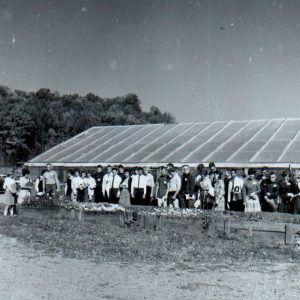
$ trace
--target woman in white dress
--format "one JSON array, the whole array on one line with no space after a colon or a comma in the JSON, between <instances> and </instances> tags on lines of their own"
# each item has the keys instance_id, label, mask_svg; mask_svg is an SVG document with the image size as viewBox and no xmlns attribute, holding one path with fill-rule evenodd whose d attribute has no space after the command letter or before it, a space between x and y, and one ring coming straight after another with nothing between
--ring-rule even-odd
<instances>
[{"instance_id":1,"label":"woman in white dress","mask_svg":"<svg viewBox=\"0 0 300 300\"><path fill-rule=\"evenodd\" d=\"M248 178L245 180L244 185L242 190L245 207L245 212L261 212L261 208L259 199L259 195L261 191L259 181L255 178L256 172L254 169L250 168L248 172Z\"/></svg>"},{"instance_id":2,"label":"woman in white dress","mask_svg":"<svg viewBox=\"0 0 300 300\"><path fill-rule=\"evenodd\" d=\"M12 172L8 174L4 181L3 188L5 190L4 201L5 206L4 211L4 215L13 215L15 210L16 199L17 195L17 186L15 181L14 178L13 172Z\"/></svg>"},{"instance_id":3,"label":"woman in white dress","mask_svg":"<svg viewBox=\"0 0 300 300\"><path fill-rule=\"evenodd\" d=\"M30 199L31 195L31 189L33 186L33 184L30 177L30 173L29 170L23 170L23 175L24 176L20 177L20 189L17 202L19 203L17 204L22 204L25 200Z\"/></svg>"},{"instance_id":4,"label":"woman in white dress","mask_svg":"<svg viewBox=\"0 0 300 300\"><path fill-rule=\"evenodd\" d=\"M214 175L214 179L215 183L214 188L214 204L213 209L215 210L224 211L225 209L225 197L224 199L225 191L225 187L224 182L222 179L222 174L218 171L216 171Z\"/></svg>"}]
</instances>

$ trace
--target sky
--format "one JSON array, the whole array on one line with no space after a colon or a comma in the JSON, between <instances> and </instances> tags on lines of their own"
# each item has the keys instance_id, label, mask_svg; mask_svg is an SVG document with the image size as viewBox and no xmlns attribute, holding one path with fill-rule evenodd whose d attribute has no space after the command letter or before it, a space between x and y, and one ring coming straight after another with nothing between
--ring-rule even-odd
<instances>
[{"instance_id":1,"label":"sky","mask_svg":"<svg viewBox=\"0 0 300 300\"><path fill-rule=\"evenodd\" d=\"M173 114L178 122L188 122L293 117L300 117L300 1L294 0L273 1L267 0L104 0L0 0L0 84L16 89L35 91L43 87L62 93L76 93L83 95L91 92L103 97L112 97L135 93L140 97L144 111L154 105Z\"/></svg>"}]
</instances>

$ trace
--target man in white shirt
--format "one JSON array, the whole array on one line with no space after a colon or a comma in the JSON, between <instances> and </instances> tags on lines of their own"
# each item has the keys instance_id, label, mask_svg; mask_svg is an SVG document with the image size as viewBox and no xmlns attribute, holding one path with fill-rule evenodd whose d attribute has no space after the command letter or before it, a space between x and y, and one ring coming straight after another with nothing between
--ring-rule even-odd
<instances>
[{"instance_id":1,"label":"man in white shirt","mask_svg":"<svg viewBox=\"0 0 300 300\"><path fill-rule=\"evenodd\" d=\"M154 195L154 186L155 188L154 178L152 174L150 173L150 169L148 167L144 167L144 174L147 180L146 187L146 196L144 200L144 205L150 205L152 199Z\"/></svg>"},{"instance_id":2,"label":"man in white shirt","mask_svg":"<svg viewBox=\"0 0 300 300\"><path fill-rule=\"evenodd\" d=\"M244 211L244 204L242 191L244 186L244 181L241 177L237 176L237 174L236 169L232 169L231 172L231 178L228 185L228 202L230 206L230 209L236 211Z\"/></svg>"},{"instance_id":3,"label":"man in white shirt","mask_svg":"<svg viewBox=\"0 0 300 300\"><path fill-rule=\"evenodd\" d=\"M111 181L112 173L112 168L109 164L109 166L107 166L107 171L105 175L103 176L102 185L102 192L104 199L105 202L109 202L109 194L111 186L112 179Z\"/></svg>"},{"instance_id":4,"label":"man in white shirt","mask_svg":"<svg viewBox=\"0 0 300 300\"><path fill-rule=\"evenodd\" d=\"M71 185L72 189L72 199L73 201L77 201L78 191L80 188L84 186L84 181L80 174L79 170L75 170L74 172L74 176L72 177L72 181Z\"/></svg>"},{"instance_id":5,"label":"man in white shirt","mask_svg":"<svg viewBox=\"0 0 300 300\"><path fill-rule=\"evenodd\" d=\"M96 187L96 180L91 176L91 172L89 171L87 171L86 184L87 184L88 192L88 197L90 202L93 201L94 197L94 191Z\"/></svg>"},{"instance_id":6,"label":"man in white shirt","mask_svg":"<svg viewBox=\"0 0 300 300\"><path fill-rule=\"evenodd\" d=\"M145 203L147 184L147 178L144 174L143 176L143 168L139 167L138 170L138 175L136 175L132 177L131 190L132 204L137 205L142 205Z\"/></svg>"},{"instance_id":7,"label":"man in white shirt","mask_svg":"<svg viewBox=\"0 0 300 300\"><path fill-rule=\"evenodd\" d=\"M110 178L111 182L110 180L109 198L110 201L109 202L117 204L119 202L120 194L120 185L122 181L122 179L118 174L118 169L116 168L112 168L112 175Z\"/></svg>"}]
</instances>

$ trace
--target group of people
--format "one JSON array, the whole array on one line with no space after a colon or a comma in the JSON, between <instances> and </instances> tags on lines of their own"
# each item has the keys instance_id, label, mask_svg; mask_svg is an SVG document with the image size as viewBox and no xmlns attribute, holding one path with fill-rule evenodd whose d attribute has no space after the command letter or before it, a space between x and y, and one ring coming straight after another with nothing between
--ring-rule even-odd
<instances>
[{"instance_id":1,"label":"group of people","mask_svg":"<svg viewBox=\"0 0 300 300\"><path fill-rule=\"evenodd\" d=\"M267 167L262 168L259 175L254 168L245 168L240 171L233 169L222 172L216 168L216 166L212 161L206 169L203 164L199 164L194 173L187 164L178 169L171 163L157 169L153 177L148 167L137 167L132 170L126 169L121 165L117 166L108 166L104 169L98 164L96 172L75 170L68 171L65 187L65 197L71 201L80 202L105 202L118 204L128 207L132 205L153 205L161 207L186 208L195 208L215 210L227 210L251 212L267 211L300 214L300 171L285 171L281 174L277 174L273 171L269 172ZM56 172L50 163L36 180L35 185L31 182L29 170L24 169L23 175L19 180L19 192L12 173L7 176L4 183L6 205L4 214L16 214L16 203L22 203L26 197L30 197L31 190L34 185L37 197L47 195L52 198L55 193L60 191L60 183Z\"/></svg>"},{"instance_id":2,"label":"group of people","mask_svg":"<svg viewBox=\"0 0 300 300\"><path fill-rule=\"evenodd\" d=\"M263 167L259 175L254 168L243 168L240 173L235 169L227 170L222 173L216 166L212 161L206 169L203 164L199 164L194 175L189 165L182 166L181 170L170 163L165 166L161 166L153 176L148 167L136 167L131 171L120 165L116 167L107 166L105 172L100 164L94 174L89 171L69 171L66 187L66 195L69 200L84 202L89 201L99 202L118 203L125 206L136 205L155 205L160 207L191 208L253 212L267 211L269 212L300 213L300 173L297 169L295 172L286 171L281 174L277 174L273 171L269 172L268 167Z\"/></svg>"},{"instance_id":3,"label":"group of people","mask_svg":"<svg viewBox=\"0 0 300 300\"><path fill-rule=\"evenodd\" d=\"M9 215L13 216L17 214L17 204L22 204L25 200L30 198L32 194L33 187L35 187L35 192L37 196L41 196L46 194L50 196L53 196L55 192L60 192L60 184L58 179L57 172L53 168L51 164L47 164L47 170L43 171L41 175L36 180L35 185L32 181L30 176L30 172L27 168L22 170L22 176L16 178L13 170L7 174L3 184L3 188L5 192L4 199L5 208L4 209L4 215Z\"/></svg>"}]
</instances>

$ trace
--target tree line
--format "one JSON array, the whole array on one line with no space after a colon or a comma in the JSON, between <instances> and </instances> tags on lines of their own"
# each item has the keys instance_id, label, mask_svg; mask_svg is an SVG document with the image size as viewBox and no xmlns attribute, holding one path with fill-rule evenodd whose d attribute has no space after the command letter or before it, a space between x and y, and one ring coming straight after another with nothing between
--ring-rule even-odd
<instances>
[{"instance_id":1,"label":"tree line","mask_svg":"<svg viewBox=\"0 0 300 300\"><path fill-rule=\"evenodd\" d=\"M61 95L57 92L53 92L49 89L43 88L35 92L27 92L19 90L13 90L4 86L0 86L0 149L1 165L14 164L25 161L87 129L93 126L146 124L151 123L174 123L176 119L169 113L165 112L163 113L155 106L151 107L149 112L142 111L141 102L136 94L129 94L125 96L112 98L102 98L91 93L84 96L76 94Z\"/></svg>"}]
</instances>

